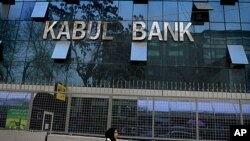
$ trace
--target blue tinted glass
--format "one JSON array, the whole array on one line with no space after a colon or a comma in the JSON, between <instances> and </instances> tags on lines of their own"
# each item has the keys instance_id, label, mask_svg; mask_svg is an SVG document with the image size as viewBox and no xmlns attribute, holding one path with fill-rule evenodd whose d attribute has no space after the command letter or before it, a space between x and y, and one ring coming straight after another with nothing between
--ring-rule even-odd
<instances>
[{"instance_id":1,"label":"blue tinted glass","mask_svg":"<svg viewBox=\"0 0 250 141\"><path fill-rule=\"evenodd\" d=\"M228 45L228 49L231 60L231 63L234 64L249 64L247 59L246 54L242 45Z\"/></svg>"},{"instance_id":2,"label":"blue tinted glass","mask_svg":"<svg viewBox=\"0 0 250 141\"><path fill-rule=\"evenodd\" d=\"M172 2L164 1L163 4L163 19L169 21L178 21L178 13L177 6L177 2Z\"/></svg>"},{"instance_id":3,"label":"blue tinted glass","mask_svg":"<svg viewBox=\"0 0 250 141\"><path fill-rule=\"evenodd\" d=\"M147 4L134 4L133 15L133 19L136 20L147 20L148 16L147 10L148 6Z\"/></svg>"},{"instance_id":4,"label":"blue tinted glass","mask_svg":"<svg viewBox=\"0 0 250 141\"><path fill-rule=\"evenodd\" d=\"M74 6L75 12L75 19L81 20L82 19L87 19L87 13L85 9L89 6L87 5L90 5L89 1L82 1L81 0L80 5L76 5Z\"/></svg>"},{"instance_id":5,"label":"blue tinted glass","mask_svg":"<svg viewBox=\"0 0 250 141\"><path fill-rule=\"evenodd\" d=\"M226 23L226 31L227 35L226 33L227 39L227 44L235 44L233 45L238 44L242 44L242 34L240 30L241 30L241 28L240 24L234 23Z\"/></svg>"},{"instance_id":6,"label":"blue tinted glass","mask_svg":"<svg viewBox=\"0 0 250 141\"><path fill-rule=\"evenodd\" d=\"M179 15L179 21L189 21L191 20L192 6L192 2L180 2L178 3Z\"/></svg>"},{"instance_id":7,"label":"blue tinted glass","mask_svg":"<svg viewBox=\"0 0 250 141\"><path fill-rule=\"evenodd\" d=\"M19 27L18 29L17 40L29 40L30 35L32 28L32 22L30 21L20 21Z\"/></svg>"},{"instance_id":8,"label":"blue tinted glass","mask_svg":"<svg viewBox=\"0 0 250 141\"><path fill-rule=\"evenodd\" d=\"M35 3L36 2L24 2L22 11L21 16L21 20L31 20L32 19L31 16Z\"/></svg>"},{"instance_id":9,"label":"blue tinted glass","mask_svg":"<svg viewBox=\"0 0 250 141\"><path fill-rule=\"evenodd\" d=\"M49 17L49 19L54 20L60 20L60 18L62 15L62 9L61 11L62 7L62 4L64 3L58 2L50 2L48 9Z\"/></svg>"},{"instance_id":10,"label":"blue tinted glass","mask_svg":"<svg viewBox=\"0 0 250 141\"><path fill-rule=\"evenodd\" d=\"M209 10L209 18L211 22L224 22L224 15L223 6L219 4L221 3L217 2L211 2L208 4L210 4L213 9L214 10Z\"/></svg>"},{"instance_id":11,"label":"blue tinted glass","mask_svg":"<svg viewBox=\"0 0 250 141\"><path fill-rule=\"evenodd\" d=\"M25 61L27 48L28 46L28 41L16 41L15 50L13 57L13 61Z\"/></svg>"},{"instance_id":12,"label":"blue tinted glass","mask_svg":"<svg viewBox=\"0 0 250 141\"><path fill-rule=\"evenodd\" d=\"M133 1L119 1L119 15L122 19L123 20L131 20L132 18L133 5Z\"/></svg>"},{"instance_id":13,"label":"blue tinted glass","mask_svg":"<svg viewBox=\"0 0 250 141\"><path fill-rule=\"evenodd\" d=\"M225 11L225 21L228 22L240 22L239 13L239 8L237 2L236 4L232 6L230 5L224 6L224 11L225 9L224 13Z\"/></svg>"},{"instance_id":14,"label":"blue tinted glass","mask_svg":"<svg viewBox=\"0 0 250 141\"><path fill-rule=\"evenodd\" d=\"M242 31L243 41L243 45L250 45L250 24L243 24L241 25L242 27Z\"/></svg>"},{"instance_id":15,"label":"blue tinted glass","mask_svg":"<svg viewBox=\"0 0 250 141\"><path fill-rule=\"evenodd\" d=\"M162 2L160 1L149 1L148 12L148 20L162 20Z\"/></svg>"},{"instance_id":16,"label":"blue tinted glass","mask_svg":"<svg viewBox=\"0 0 250 141\"><path fill-rule=\"evenodd\" d=\"M250 3L240 3L240 10L241 18L241 22L250 22L250 18L249 14L250 8Z\"/></svg>"},{"instance_id":17,"label":"blue tinted glass","mask_svg":"<svg viewBox=\"0 0 250 141\"><path fill-rule=\"evenodd\" d=\"M23 2L16 2L16 4L15 5L11 5L8 18L10 20L19 20L20 18L22 8L23 4Z\"/></svg>"}]
</instances>

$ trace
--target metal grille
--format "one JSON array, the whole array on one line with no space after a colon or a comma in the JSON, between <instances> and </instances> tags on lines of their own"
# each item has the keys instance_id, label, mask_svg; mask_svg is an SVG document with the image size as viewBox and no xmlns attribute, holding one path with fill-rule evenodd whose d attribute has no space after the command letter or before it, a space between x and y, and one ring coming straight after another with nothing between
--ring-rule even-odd
<instances>
[{"instance_id":1,"label":"metal grille","mask_svg":"<svg viewBox=\"0 0 250 141\"><path fill-rule=\"evenodd\" d=\"M104 91L94 94L86 94L81 93L68 95L65 101L57 99L55 93L14 92L4 91L0 91L0 125L2 129L25 130L34 130L51 132L69 134L83 134L103 136L107 128L112 127L118 128L120 136L131 139L147 139L170 140L186 139L193 140L197 139L206 140L229 140L229 125L234 125L249 124L250 106L250 100L232 99L210 99L186 97L185 98L180 96L175 98L167 96L148 96L146 93L139 96L133 95L129 96L124 94L115 94L115 90L113 94ZM178 95L179 91L172 91L173 94ZM95 86L91 89L97 89Z\"/></svg>"},{"instance_id":2,"label":"metal grille","mask_svg":"<svg viewBox=\"0 0 250 141\"><path fill-rule=\"evenodd\" d=\"M108 99L94 98L72 98L71 108L70 112L69 131L70 132L86 133L95 134L104 134L105 131L107 127L108 106Z\"/></svg>"}]
</instances>

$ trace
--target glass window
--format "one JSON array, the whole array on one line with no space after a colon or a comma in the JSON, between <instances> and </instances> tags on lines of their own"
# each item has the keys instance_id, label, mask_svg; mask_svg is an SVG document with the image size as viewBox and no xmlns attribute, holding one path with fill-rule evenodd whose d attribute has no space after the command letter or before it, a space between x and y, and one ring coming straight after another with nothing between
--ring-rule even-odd
<instances>
[{"instance_id":1,"label":"glass window","mask_svg":"<svg viewBox=\"0 0 250 141\"><path fill-rule=\"evenodd\" d=\"M243 45L250 45L250 24L243 24L241 25L242 29L243 43Z\"/></svg>"},{"instance_id":2,"label":"glass window","mask_svg":"<svg viewBox=\"0 0 250 141\"><path fill-rule=\"evenodd\" d=\"M149 5L145 4L134 4L133 13L133 19L136 20L147 20L148 19L148 15L147 10L148 12L147 8L149 8L147 6Z\"/></svg>"},{"instance_id":3,"label":"glass window","mask_svg":"<svg viewBox=\"0 0 250 141\"><path fill-rule=\"evenodd\" d=\"M211 22L224 22L224 15L223 6L219 4L221 3L217 2L211 2L209 3L213 8L213 10L210 10L209 13L209 18Z\"/></svg>"},{"instance_id":4,"label":"glass window","mask_svg":"<svg viewBox=\"0 0 250 141\"><path fill-rule=\"evenodd\" d=\"M62 9L61 11L62 7L61 5L64 3L60 2L50 2L48 9L48 16L50 20L60 20L62 13Z\"/></svg>"},{"instance_id":5,"label":"glass window","mask_svg":"<svg viewBox=\"0 0 250 141\"><path fill-rule=\"evenodd\" d=\"M2 33L4 34L0 34L0 39L5 40L15 40L16 38L17 31L19 23L20 22L14 21L1 21L0 24L0 29L1 33Z\"/></svg>"},{"instance_id":6,"label":"glass window","mask_svg":"<svg viewBox=\"0 0 250 141\"><path fill-rule=\"evenodd\" d=\"M178 9L179 13L179 21L189 21L191 20L192 6L192 2L179 2L178 5L179 11Z\"/></svg>"},{"instance_id":7,"label":"glass window","mask_svg":"<svg viewBox=\"0 0 250 141\"><path fill-rule=\"evenodd\" d=\"M133 1L119 1L119 15L122 19L123 20L130 20L132 19L133 5Z\"/></svg>"},{"instance_id":8,"label":"glass window","mask_svg":"<svg viewBox=\"0 0 250 141\"><path fill-rule=\"evenodd\" d=\"M2 11L0 11L1 12L3 13L0 15L2 19L7 19L8 17L9 12L10 8L10 5L8 5L4 4L3 6L2 4Z\"/></svg>"},{"instance_id":9,"label":"glass window","mask_svg":"<svg viewBox=\"0 0 250 141\"><path fill-rule=\"evenodd\" d=\"M249 14L250 8L250 3L240 3L240 7L239 10L240 8L241 22L250 22Z\"/></svg>"},{"instance_id":10,"label":"glass window","mask_svg":"<svg viewBox=\"0 0 250 141\"><path fill-rule=\"evenodd\" d=\"M79 5L75 6L77 5L74 6L75 12L75 19L79 20L86 19L87 19L88 16L87 15L88 11L87 13L85 10L88 6L86 5L90 5L89 1L81 1ZM91 14L90 12L89 14Z\"/></svg>"},{"instance_id":11,"label":"glass window","mask_svg":"<svg viewBox=\"0 0 250 141\"><path fill-rule=\"evenodd\" d=\"M34 8L35 2L24 2L22 11L21 16L21 20L31 20L31 15Z\"/></svg>"},{"instance_id":12,"label":"glass window","mask_svg":"<svg viewBox=\"0 0 250 141\"><path fill-rule=\"evenodd\" d=\"M62 3L62 15L61 20L71 20L74 18L75 8L78 6L71 4L70 4Z\"/></svg>"},{"instance_id":13,"label":"glass window","mask_svg":"<svg viewBox=\"0 0 250 141\"><path fill-rule=\"evenodd\" d=\"M16 41L15 51L14 52L13 61L18 61L16 62L21 61L25 61L27 48L28 48L28 41Z\"/></svg>"},{"instance_id":14,"label":"glass window","mask_svg":"<svg viewBox=\"0 0 250 141\"><path fill-rule=\"evenodd\" d=\"M28 21L21 21L19 25L17 37L17 40L28 40L30 39L30 35L32 31L32 22Z\"/></svg>"},{"instance_id":15,"label":"glass window","mask_svg":"<svg viewBox=\"0 0 250 141\"><path fill-rule=\"evenodd\" d=\"M225 14L225 21L228 22L240 22L239 14L239 10L240 11L237 3L233 6L230 5L224 6Z\"/></svg>"},{"instance_id":16,"label":"glass window","mask_svg":"<svg viewBox=\"0 0 250 141\"><path fill-rule=\"evenodd\" d=\"M227 44L233 44L237 45L238 44L242 44L242 35L241 28L240 24L236 23L226 23L226 30Z\"/></svg>"},{"instance_id":17,"label":"glass window","mask_svg":"<svg viewBox=\"0 0 250 141\"><path fill-rule=\"evenodd\" d=\"M34 18L44 18L46 15L49 4L49 2L36 2L36 3L33 10L31 17Z\"/></svg>"},{"instance_id":18,"label":"glass window","mask_svg":"<svg viewBox=\"0 0 250 141\"><path fill-rule=\"evenodd\" d=\"M226 39L225 24L223 23L210 23L210 30L211 44L226 44Z\"/></svg>"},{"instance_id":19,"label":"glass window","mask_svg":"<svg viewBox=\"0 0 250 141\"><path fill-rule=\"evenodd\" d=\"M178 4L177 2L173 2L163 1L163 19L167 21L178 21L178 13L177 4Z\"/></svg>"},{"instance_id":20,"label":"glass window","mask_svg":"<svg viewBox=\"0 0 250 141\"><path fill-rule=\"evenodd\" d=\"M158 20L162 21L163 16L161 15L163 14L162 7L162 1L149 1L148 8L148 20L155 20L160 21Z\"/></svg>"},{"instance_id":21,"label":"glass window","mask_svg":"<svg viewBox=\"0 0 250 141\"><path fill-rule=\"evenodd\" d=\"M70 47L70 42L68 41L58 41L56 44L54 51L51 58L56 59L66 59L67 57L68 52Z\"/></svg>"},{"instance_id":22,"label":"glass window","mask_svg":"<svg viewBox=\"0 0 250 141\"><path fill-rule=\"evenodd\" d=\"M147 61L147 42L132 42L131 53L131 55L130 60L133 61Z\"/></svg>"},{"instance_id":23,"label":"glass window","mask_svg":"<svg viewBox=\"0 0 250 141\"><path fill-rule=\"evenodd\" d=\"M19 20L20 18L21 13L23 4L23 2L16 2L15 5L11 5L8 18L10 20Z\"/></svg>"},{"instance_id":24,"label":"glass window","mask_svg":"<svg viewBox=\"0 0 250 141\"><path fill-rule=\"evenodd\" d=\"M228 45L228 49L232 65L233 64L249 64L247 58L245 51L242 45Z\"/></svg>"},{"instance_id":25,"label":"glass window","mask_svg":"<svg viewBox=\"0 0 250 141\"><path fill-rule=\"evenodd\" d=\"M31 36L31 40L43 40L43 36L45 24L44 22L37 22L33 21L32 29Z\"/></svg>"}]
</instances>

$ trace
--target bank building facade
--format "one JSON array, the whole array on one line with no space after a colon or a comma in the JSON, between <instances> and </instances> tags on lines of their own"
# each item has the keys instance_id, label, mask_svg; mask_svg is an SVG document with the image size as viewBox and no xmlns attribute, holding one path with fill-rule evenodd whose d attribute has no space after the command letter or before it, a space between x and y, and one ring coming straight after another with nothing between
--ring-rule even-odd
<instances>
[{"instance_id":1,"label":"bank building facade","mask_svg":"<svg viewBox=\"0 0 250 141\"><path fill-rule=\"evenodd\" d=\"M114 127L118 129L120 138L131 140L230 140L230 125L250 125L250 68L249 64L250 50L250 0L0 0L0 132L7 130L16 131L35 131L55 134L103 137L107 128Z\"/></svg>"}]
</instances>

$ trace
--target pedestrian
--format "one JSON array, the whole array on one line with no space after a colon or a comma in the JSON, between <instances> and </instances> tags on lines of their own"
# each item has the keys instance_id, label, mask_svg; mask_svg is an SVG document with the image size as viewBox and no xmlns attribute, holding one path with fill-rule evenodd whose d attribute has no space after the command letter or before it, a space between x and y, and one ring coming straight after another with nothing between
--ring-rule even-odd
<instances>
[{"instance_id":1,"label":"pedestrian","mask_svg":"<svg viewBox=\"0 0 250 141\"><path fill-rule=\"evenodd\" d=\"M115 128L110 128L105 132L105 136L106 140L104 141L117 141L118 137L118 130Z\"/></svg>"}]
</instances>

